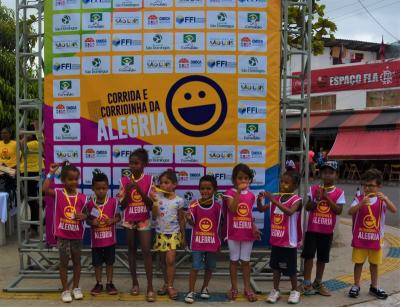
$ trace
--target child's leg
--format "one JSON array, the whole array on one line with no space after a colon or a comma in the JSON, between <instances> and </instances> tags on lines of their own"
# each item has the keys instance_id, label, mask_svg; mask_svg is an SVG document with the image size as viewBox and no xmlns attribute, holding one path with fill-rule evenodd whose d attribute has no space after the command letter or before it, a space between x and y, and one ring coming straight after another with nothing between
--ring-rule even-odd
<instances>
[{"instance_id":1,"label":"child's leg","mask_svg":"<svg viewBox=\"0 0 400 307\"><path fill-rule=\"evenodd\" d=\"M370 269L371 279L371 283L372 287L377 288L378 286L378 266L379 265L370 263Z\"/></svg>"},{"instance_id":2,"label":"child's leg","mask_svg":"<svg viewBox=\"0 0 400 307\"><path fill-rule=\"evenodd\" d=\"M240 241L228 240L228 244L230 255L230 274L232 289L236 290L238 289L237 284L237 271L238 263L240 256Z\"/></svg>"},{"instance_id":3,"label":"child's leg","mask_svg":"<svg viewBox=\"0 0 400 307\"><path fill-rule=\"evenodd\" d=\"M166 265L166 252L159 252L160 258L161 269L162 269L164 281L164 287L168 285L168 281Z\"/></svg>"},{"instance_id":4,"label":"child's leg","mask_svg":"<svg viewBox=\"0 0 400 307\"><path fill-rule=\"evenodd\" d=\"M279 270L273 269L273 285L274 289L278 291L279 289L280 280L281 276L281 272Z\"/></svg>"},{"instance_id":5,"label":"child's leg","mask_svg":"<svg viewBox=\"0 0 400 307\"><path fill-rule=\"evenodd\" d=\"M176 254L176 250L171 250L166 252L166 262L167 281L167 285L170 287L172 287L174 282L175 270L175 264Z\"/></svg>"},{"instance_id":6,"label":"child's leg","mask_svg":"<svg viewBox=\"0 0 400 307\"><path fill-rule=\"evenodd\" d=\"M311 258L309 259L304 259L304 281L310 281L311 284L311 279L313 264L313 259Z\"/></svg>"},{"instance_id":7,"label":"child's leg","mask_svg":"<svg viewBox=\"0 0 400 307\"><path fill-rule=\"evenodd\" d=\"M195 285L197 277L198 271L198 270L193 269L190 271L189 280L189 292L195 292Z\"/></svg>"},{"instance_id":8,"label":"child's leg","mask_svg":"<svg viewBox=\"0 0 400 307\"><path fill-rule=\"evenodd\" d=\"M73 266L73 289L78 288L79 288L80 277L81 271L81 241L79 240L72 240L71 243L71 255Z\"/></svg>"},{"instance_id":9,"label":"child's leg","mask_svg":"<svg viewBox=\"0 0 400 307\"><path fill-rule=\"evenodd\" d=\"M95 266L95 273L96 281L98 284L102 284L102 265L98 266Z\"/></svg>"},{"instance_id":10,"label":"child's leg","mask_svg":"<svg viewBox=\"0 0 400 307\"><path fill-rule=\"evenodd\" d=\"M110 265L106 265L106 272L107 284L108 284L112 283L113 277L113 266L112 264Z\"/></svg>"},{"instance_id":11,"label":"child's leg","mask_svg":"<svg viewBox=\"0 0 400 307\"><path fill-rule=\"evenodd\" d=\"M237 281L237 273L238 261L230 261L230 271L231 285L232 289L238 290Z\"/></svg>"},{"instance_id":12,"label":"child's leg","mask_svg":"<svg viewBox=\"0 0 400 307\"><path fill-rule=\"evenodd\" d=\"M151 239L152 239L151 235L151 230L143 230L145 231L140 231L138 232L140 241L140 244L143 256L147 280L147 292L153 291L152 276L152 265L151 244Z\"/></svg>"},{"instance_id":13,"label":"child's leg","mask_svg":"<svg viewBox=\"0 0 400 307\"><path fill-rule=\"evenodd\" d=\"M251 254L253 243L252 241L241 241L240 244L240 258L242 270L244 287L244 291L247 292L251 291L250 282L250 264Z\"/></svg>"},{"instance_id":14,"label":"child's leg","mask_svg":"<svg viewBox=\"0 0 400 307\"><path fill-rule=\"evenodd\" d=\"M107 284L111 284L113 279L113 265L115 262L115 245L111 246L109 246L104 248L104 258L106 266L106 272Z\"/></svg>"},{"instance_id":15,"label":"child's leg","mask_svg":"<svg viewBox=\"0 0 400 307\"><path fill-rule=\"evenodd\" d=\"M325 263L320 261L317 261L316 270L316 276L315 280L319 285L322 282L324 270L325 268Z\"/></svg>"},{"instance_id":16,"label":"child's leg","mask_svg":"<svg viewBox=\"0 0 400 307\"><path fill-rule=\"evenodd\" d=\"M206 269L204 273L204 278L202 287L203 289L207 287L208 287L210 281L212 276L212 271L207 269Z\"/></svg>"},{"instance_id":17,"label":"child's leg","mask_svg":"<svg viewBox=\"0 0 400 307\"><path fill-rule=\"evenodd\" d=\"M292 291L295 290L297 291L297 274L293 274L295 275L291 275L290 278L292 289Z\"/></svg>"},{"instance_id":18,"label":"child's leg","mask_svg":"<svg viewBox=\"0 0 400 307\"><path fill-rule=\"evenodd\" d=\"M361 276L363 265L363 263L355 263L354 268L354 284L359 287L360 287L360 282Z\"/></svg>"},{"instance_id":19,"label":"child's leg","mask_svg":"<svg viewBox=\"0 0 400 307\"><path fill-rule=\"evenodd\" d=\"M210 281L212 276L212 272L215 271L216 267L216 255L215 253L207 252L205 254L205 267L204 278L202 288L203 289L207 287L208 287Z\"/></svg>"},{"instance_id":20,"label":"child's leg","mask_svg":"<svg viewBox=\"0 0 400 307\"><path fill-rule=\"evenodd\" d=\"M128 248L128 259L129 267L131 275L132 283L132 287L138 286L138 283L136 271L136 259L137 247L135 241L135 230L133 229L126 229L126 236Z\"/></svg>"},{"instance_id":21,"label":"child's leg","mask_svg":"<svg viewBox=\"0 0 400 307\"><path fill-rule=\"evenodd\" d=\"M317 248L317 233L307 232L306 231L304 240L304 244L301 256L304 260L304 284L307 285L311 285L311 279L313 264L313 262Z\"/></svg>"},{"instance_id":22,"label":"child's leg","mask_svg":"<svg viewBox=\"0 0 400 307\"><path fill-rule=\"evenodd\" d=\"M64 291L68 290L68 269L69 255L68 250L69 246L67 246L67 241L62 239L58 239L59 259L60 259L59 268L59 273L62 286L63 290Z\"/></svg>"},{"instance_id":23,"label":"child's leg","mask_svg":"<svg viewBox=\"0 0 400 307\"><path fill-rule=\"evenodd\" d=\"M250 281L250 263L247 261L242 261L241 259L241 264L243 276L244 290L246 292L250 291L251 290Z\"/></svg>"}]
</instances>

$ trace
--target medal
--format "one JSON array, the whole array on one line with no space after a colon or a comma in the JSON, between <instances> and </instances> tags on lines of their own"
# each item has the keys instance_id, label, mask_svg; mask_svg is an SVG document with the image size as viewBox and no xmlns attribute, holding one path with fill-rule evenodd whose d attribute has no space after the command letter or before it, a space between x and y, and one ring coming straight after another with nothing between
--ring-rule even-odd
<instances>
[{"instance_id":1,"label":"medal","mask_svg":"<svg viewBox=\"0 0 400 307\"><path fill-rule=\"evenodd\" d=\"M74 200L74 205L71 204L70 197L67 192L65 188L64 190L64 194L69 205L64 208L64 215L69 219L75 219L76 210L76 206L78 198L78 194L75 195Z\"/></svg>"}]
</instances>

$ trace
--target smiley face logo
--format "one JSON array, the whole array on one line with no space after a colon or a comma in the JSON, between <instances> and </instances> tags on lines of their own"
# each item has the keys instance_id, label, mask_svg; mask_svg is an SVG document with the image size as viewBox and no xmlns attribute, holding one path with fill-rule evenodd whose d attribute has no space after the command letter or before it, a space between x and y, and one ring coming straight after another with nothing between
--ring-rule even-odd
<instances>
[{"instance_id":1,"label":"smiley face logo","mask_svg":"<svg viewBox=\"0 0 400 307\"><path fill-rule=\"evenodd\" d=\"M376 221L375 217L370 215L366 215L363 220L363 224L365 228L370 229L374 228L376 223Z\"/></svg>"},{"instance_id":2,"label":"smiley face logo","mask_svg":"<svg viewBox=\"0 0 400 307\"><path fill-rule=\"evenodd\" d=\"M212 229L213 225L212 221L208 218L202 218L199 222L199 226L202 231L207 232Z\"/></svg>"},{"instance_id":3,"label":"smiley face logo","mask_svg":"<svg viewBox=\"0 0 400 307\"><path fill-rule=\"evenodd\" d=\"M140 203L142 202L142 198L140 194L135 190L133 190L131 194L132 201L135 203Z\"/></svg>"},{"instance_id":4,"label":"smiley face logo","mask_svg":"<svg viewBox=\"0 0 400 307\"><path fill-rule=\"evenodd\" d=\"M273 223L276 225L278 225L282 223L283 219L283 215L281 214L274 214L273 219Z\"/></svg>"},{"instance_id":5,"label":"smiley face logo","mask_svg":"<svg viewBox=\"0 0 400 307\"><path fill-rule=\"evenodd\" d=\"M74 207L72 206L68 206L64 207L64 215L66 218L71 220L74 219L74 218L76 211Z\"/></svg>"},{"instance_id":6,"label":"smiley face logo","mask_svg":"<svg viewBox=\"0 0 400 307\"><path fill-rule=\"evenodd\" d=\"M317 205L317 211L321 213L328 213L330 209L330 208L328 204L325 200L320 201Z\"/></svg>"},{"instance_id":7,"label":"smiley face logo","mask_svg":"<svg viewBox=\"0 0 400 307\"><path fill-rule=\"evenodd\" d=\"M207 77L198 75L194 75L185 77L177 81L171 88L168 93L166 100L166 109L168 117L173 126L179 131L184 134L193 137L201 137L209 135L216 131L224 123L227 113L227 99L221 87L213 80Z\"/></svg>"},{"instance_id":8,"label":"smiley face logo","mask_svg":"<svg viewBox=\"0 0 400 307\"><path fill-rule=\"evenodd\" d=\"M237 214L242 217L247 216L249 212L249 210L246 204L244 203L240 203L237 208Z\"/></svg>"}]
</instances>

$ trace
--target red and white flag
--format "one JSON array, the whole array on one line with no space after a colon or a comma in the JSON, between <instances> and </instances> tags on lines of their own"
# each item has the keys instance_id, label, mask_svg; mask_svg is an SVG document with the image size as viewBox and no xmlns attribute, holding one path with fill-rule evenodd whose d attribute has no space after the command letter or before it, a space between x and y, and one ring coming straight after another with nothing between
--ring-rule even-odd
<instances>
[{"instance_id":1,"label":"red and white flag","mask_svg":"<svg viewBox=\"0 0 400 307\"><path fill-rule=\"evenodd\" d=\"M379 50L379 59L383 62L385 59L385 47L383 37L382 35L382 39L381 44Z\"/></svg>"}]
</instances>

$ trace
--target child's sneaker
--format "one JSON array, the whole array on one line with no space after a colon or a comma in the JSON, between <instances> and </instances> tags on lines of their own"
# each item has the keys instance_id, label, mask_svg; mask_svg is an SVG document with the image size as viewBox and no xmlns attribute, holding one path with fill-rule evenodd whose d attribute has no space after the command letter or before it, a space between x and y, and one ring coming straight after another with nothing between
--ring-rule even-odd
<instances>
[{"instance_id":1,"label":"child's sneaker","mask_svg":"<svg viewBox=\"0 0 400 307\"><path fill-rule=\"evenodd\" d=\"M188 304L194 303L195 299L195 293L193 292L189 292L185 297L185 299L184 299L186 303L190 303Z\"/></svg>"},{"instance_id":2,"label":"child's sneaker","mask_svg":"<svg viewBox=\"0 0 400 307\"><path fill-rule=\"evenodd\" d=\"M69 303L73 301L71 300L73 300L71 295L71 291L67 290L65 291L63 291L61 295L61 298L64 303Z\"/></svg>"},{"instance_id":3,"label":"child's sneaker","mask_svg":"<svg viewBox=\"0 0 400 307\"><path fill-rule=\"evenodd\" d=\"M272 289L266 301L269 303L273 303L272 304L277 302L280 298L280 292L278 290Z\"/></svg>"},{"instance_id":4,"label":"child's sneaker","mask_svg":"<svg viewBox=\"0 0 400 307\"><path fill-rule=\"evenodd\" d=\"M210 298L210 294L208 288L206 287L202 289L201 292L200 297L203 299L208 299Z\"/></svg>"},{"instance_id":5,"label":"child's sneaker","mask_svg":"<svg viewBox=\"0 0 400 307\"><path fill-rule=\"evenodd\" d=\"M371 285L369 291L370 294L378 298L379 299L386 299L388 298L388 294L382 289L378 288L376 288Z\"/></svg>"},{"instance_id":6,"label":"child's sneaker","mask_svg":"<svg viewBox=\"0 0 400 307\"><path fill-rule=\"evenodd\" d=\"M331 294L329 290L327 289L323 283L318 283L314 282L312 286L313 289L315 289L315 292L323 296L331 296Z\"/></svg>"},{"instance_id":7,"label":"child's sneaker","mask_svg":"<svg viewBox=\"0 0 400 307\"><path fill-rule=\"evenodd\" d=\"M349 297L353 298L357 298L359 295L360 289L361 288L355 285L353 285L350 290L348 294Z\"/></svg>"},{"instance_id":8,"label":"child's sneaker","mask_svg":"<svg viewBox=\"0 0 400 307\"><path fill-rule=\"evenodd\" d=\"M306 296L311 295L315 295L316 293L316 292L312 285L305 285L303 282L298 288L297 290L302 294Z\"/></svg>"},{"instance_id":9,"label":"child's sneaker","mask_svg":"<svg viewBox=\"0 0 400 307\"><path fill-rule=\"evenodd\" d=\"M114 295L118 294L118 290L116 288L113 283L107 283L106 286L106 290L109 295Z\"/></svg>"},{"instance_id":10,"label":"child's sneaker","mask_svg":"<svg viewBox=\"0 0 400 307\"><path fill-rule=\"evenodd\" d=\"M96 283L96 284L92 289L90 293L91 293L91 295L95 296L100 294L103 290L103 285L98 283Z\"/></svg>"},{"instance_id":11,"label":"child's sneaker","mask_svg":"<svg viewBox=\"0 0 400 307\"><path fill-rule=\"evenodd\" d=\"M300 292L296 291L297 290L293 290L289 292L291 293L290 294L288 299L288 303L291 304L296 304L300 302L300 294L301 296Z\"/></svg>"},{"instance_id":12,"label":"child's sneaker","mask_svg":"<svg viewBox=\"0 0 400 307\"><path fill-rule=\"evenodd\" d=\"M73 296L75 300L81 300L83 299L83 295L80 288L74 288L72 292Z\"/></svg>"}]
</instances>

